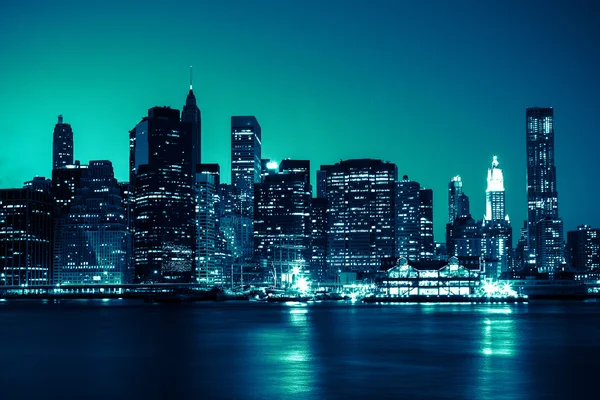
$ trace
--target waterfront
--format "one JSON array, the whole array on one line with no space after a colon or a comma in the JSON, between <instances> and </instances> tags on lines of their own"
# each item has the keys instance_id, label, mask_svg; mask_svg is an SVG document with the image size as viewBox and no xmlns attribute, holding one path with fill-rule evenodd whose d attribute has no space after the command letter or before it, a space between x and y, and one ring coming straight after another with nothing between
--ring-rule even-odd
<instances>
[{"instance_id":1,"label":"waterfront","mask_svg":"<svg viewBox=\"0 0 600 400\"><path fill-rule=\"evenodd\" d=\"M2 399L37 398L212 398L233 399L467 398L478 399L494 398L513 399L554 398L595 397L595 366L600 355L600 302L544 302L512 305L430 304L368 305L343 302L301 305L236 302L226 303L150 304L132 300L69 300L56 303L49 301L0 301L0 354Z\"/></svg>"}]
</instances>

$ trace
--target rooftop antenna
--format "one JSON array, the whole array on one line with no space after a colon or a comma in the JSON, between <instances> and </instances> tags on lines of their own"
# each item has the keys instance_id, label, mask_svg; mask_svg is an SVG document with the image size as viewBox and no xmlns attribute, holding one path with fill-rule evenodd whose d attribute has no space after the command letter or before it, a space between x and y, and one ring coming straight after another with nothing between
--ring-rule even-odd
<instances>
[{"instance_id":1,"label":"rooftop antenna","mask_svg":"<svg viewBox=\"0 0 600 400\"><path fill-rule=\"evenodd\" d=\"M193 73L193 66L190 66L190 90L192 90Z\"/></svg>"}]
</instances>

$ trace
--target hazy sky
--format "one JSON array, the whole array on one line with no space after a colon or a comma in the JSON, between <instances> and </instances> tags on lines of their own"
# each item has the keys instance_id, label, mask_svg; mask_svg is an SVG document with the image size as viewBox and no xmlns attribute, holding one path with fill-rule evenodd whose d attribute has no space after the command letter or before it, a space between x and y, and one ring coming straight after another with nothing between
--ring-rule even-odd
<instances>
[{"instance_id":1,"label":"hazy sky","mask_svg":"<svg viewBox=\"0 0 600 400\"><path fill-rule=\"evenodd\" d=\"M128 179L128 132L155 104L181 109L188 91L188 65L194 65L194 88L202 114L202 160L220 164L224 182L230 180L229 125L231 115L255 115L263 129L263 158L310 159L313 172L321 165L352 158L379 158L397 163L399 172L434 190L435 240L444 242L444 225L447 220L447 183L452 176L461 174L476 220L484 214L486 177L493 155L497 155L505 174L508 212L515 228L515 241L526 214L525 107L550 106L555 108L556 156L560 211L568 231L585 222L600 228L600 214L596 208L600 194L596 164L599 144L600 68L600 1L380 1L376 0L136 1L21 1L0 5L0 106L2 121L0 156L0 187L18 187L35 175L50 176L53 128L59 113L74 128L75 158L87 163L90 159L111 159L119 181Z\"/></svg>"}]
</instances>

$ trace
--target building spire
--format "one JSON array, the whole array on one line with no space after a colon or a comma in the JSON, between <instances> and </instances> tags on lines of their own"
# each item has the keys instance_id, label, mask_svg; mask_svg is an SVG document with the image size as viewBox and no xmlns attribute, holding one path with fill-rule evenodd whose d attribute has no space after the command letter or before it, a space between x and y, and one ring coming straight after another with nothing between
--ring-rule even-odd
<instances>
[{"instance_id":1,"label":"building spire","mask_svg":"<svg viewBox=\"0 0 600 400\"><path fill-rule=\"evenodd\" d=\"M192 90L193 74L193 66L190 66L190 90Z\"/></svg>"}]
</instances>

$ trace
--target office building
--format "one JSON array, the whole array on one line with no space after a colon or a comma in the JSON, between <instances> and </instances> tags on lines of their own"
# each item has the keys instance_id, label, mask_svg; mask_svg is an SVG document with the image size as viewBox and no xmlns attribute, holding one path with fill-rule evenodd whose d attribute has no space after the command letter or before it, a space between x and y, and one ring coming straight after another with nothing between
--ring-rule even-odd
<instances>
[{"instance_id":1,"label":"office building","mask_svg":"<svg viewBox=\"0 0 600 400\"><path fill-rule=\"evenodd\" d=\"M83 171L79 187L61 230L61 257L55 267L54 283L63 285L110 284L122 284L131 282L130 269L131 234L127 225L127 214L121 196L121 192L114 175L111 161L90 161L88 168Z\"/></svg>"},{"instance_id":2,"label":"office building","mask_svg":"<svg viewBox=\"0 0 600 400\"><path fill-rule=\"evenodd\" d=\"M310 269L313 281L317 283L324 282L327 278L327 216L328 200L324 198L313 198L311 202L310 217L310 237L311 241L310 250Z\"/></svg>"},{"instance_id":3,"label":"office building","mask_svg":"<svg viewBox=\"0 0 600 400\"><path fill-rule=\"evenodd\" d=\"M453 223L455 219L461 216L459 210L459 199L463 192L463 184L460 176L454 176L450 181L448 185L448 223L451 224Z\"/></svg>"},{"instance_id":4,"label":"office building","mask_svg":"<svg viewBox=\"0 0 600 400\"><path fill-rule=\"evenodd\" d=\"M196 234L197 238L196 261L196 280L200 283L205 283L212 286L216 283L222 283L223 279L222 274L222 260L219 249L220 211L220 200L218 192L219 180L219 166L216 164L198 164L195 180L196 206Z\"/></svg>"},{"instance_id":5,"label":"office building","mask_svg":"<svg viewBox=\"0 0 600 400\"><path fill-rule=\"evenodd\" d=\"M421 220L420 222L421 208L420 183L409 180L407 175L404 175L403 179L397 183L396 190L396 225L397 255L416 262L420 259L421 247Z\"/></svg>"},{"instance_id":6,"label":"office building","mask_svg":"<svg viewBox=\"0 0 600 400\"><path fill-rule=\"evenodd\" d=\"M52 263L53 227L53 213L54 207L52 198L50 194L28 188L22 189L0 189L0 285L16 286L31 285L45 285L51 283Z\"/></svg>"},{"instance_id":7,"label":"office building","mask_svg":"<svg viewBox=\"0 0 600 400\"><path fill-rule=\"evenodd\" d=\"M232 185L236 190L236 202L240 210L241 215L248 217L252 220L254 209L254 203L253 199L254 191L254 184L261 182L261 128L254 116L233 116L231 119L231 175Z\"/></svg>"},{"instance_id":8,"label":"office building","mask_svg":"<svg viewBox=\"0 0 600 400\"><path fill-rule=\"evenodd\" d=\"M395 164L371 159L355 159L340 162L332 166L322 166L321 169L326 171L326 190L328 202L328 240L327 257L328 279L337 276L338 272L378 272L381 258L396 256L395 218L395 187L397 179L397 168Z\"/></svg>"},{"instance_id":9,"label":"office building","mask_svg":"<svg viewBox=\"0 0 600 400\"><path fill-rule=\"evenodd\" d=\"M142 120L135 128L134 148L131 152L134 156L133 168L135 172L134 183L134 245L136 281L145 282L189 282L193 280L196 227L193 185L193 177L191 171L192 140L189 123L181 122L178 110L165 107L154 107L149 110L148 117Z\"/></svg>"},{"instance_id":10,"label":"office building","mask_svg":"<svg viewBox=\"0 0 600 400\"><path fill-rule=\"evenodd\" d=\"M563 246L562 227L562 222L559 217L557 186L556 178L553 113L553 108L540 108L536 107L526 109L526 136L527 170L528 222L528 246L530 251L535 258L536 266L541 272L551 272L561 264L562 259L554 256L557 252L564 253L559 249ZM537 242L537 237L544 237L549 241ZM541 231L537 232L538 227Z\"/></svg>"},{"instance_id":11,"label":"office building","mask_svg":"<svg viewBox=\"0 0 600 400\"><path fill-rule=\"evenodd\" d=\"M595 269L600 269L600 229L594 229L587 225L577 226L577 230L567 232L567 253L568 261L571 267L579 271L587 271Z\"/></svg>"},{"instance_id":12,"label":"office building","mask_svg":"<svg viewBox=\"0 0 600 400\"><path fill-rule=\"evenodd\" d=\"M182 109L181 120L189 124L190 128L192 145L191 152L191 173L195 174L197 165L201 164L201 113L197 105L196 98L193 91L192 80L192 70L190 66L190 85L189 92L186 98L186 102Z\"/></svg>"},{"instance_id":13,"label":"office building","mask_svg":"<svg viewBox=\"0 0 600 400\"><path fill-rule=\"evenodd\" d=\"M424 260L430 260L434 258L435 250L433 224L433 193L432 189L426 189L422 188L419 192L420 208L419 224L420 244L420 250L419 259Z\"/></svg>"}]
</instances>

